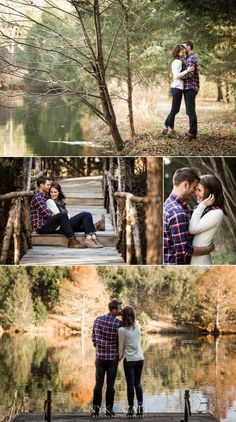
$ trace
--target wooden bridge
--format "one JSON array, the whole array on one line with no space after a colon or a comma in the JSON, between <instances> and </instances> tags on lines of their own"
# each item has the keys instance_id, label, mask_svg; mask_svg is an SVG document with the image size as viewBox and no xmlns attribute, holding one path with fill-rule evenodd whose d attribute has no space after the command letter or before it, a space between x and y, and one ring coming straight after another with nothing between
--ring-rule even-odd
<instances>
[{"instance_id":1,"label":"wooden bridge","mask_svg":"<svg viewBox=\"0 0 236 422\"><path fill-rule=\"evenodd\" d=\"M101 214L105 214L106 226L106 231L97 231L97 240L106 247L97 249L90 248L78 249L67 248L68 241L65 236L58 234L49 234L45 235L32 233L32 242L33 248L28 250L19 263L25 265L123 265L124 261L116 249L116 234L111 223L110 215L106 213L103 203L102 176L96 176L94 177L84 177L64 179L59 181L66 198L65 200L70 215L72 216L83 211L88 211L92 213L94 222L99 220ZM76 238L82 242L84 237L84 233L76 233Z\"/></svg>"},{"instance_id":2,"label":"wooden bridge","mask_svg":"<svg viewBox=\"0 0 236 422\"><path fill-rule=\"evenodd\" d=\"M73 413L75 414L67 413L56 413L51 415L51 420L57 422L88 422L88 420L98 420L102 422L109 419L103 414L97 419L92 418L89 414ZM145 413L142 419L146 422L179 422L184 420L184 415L181 413ZM14 422L36 422L42 420L42 414L38 413L20 413L14 418ZM209 414L195 413L189 418L189 422L221 422L213 416ZM111 419L117 422L126 420L130 420L130 418L128 419L125 414L118 413ZM131 419L141 420L134 417Z\"/></svg>"}]
</instances>

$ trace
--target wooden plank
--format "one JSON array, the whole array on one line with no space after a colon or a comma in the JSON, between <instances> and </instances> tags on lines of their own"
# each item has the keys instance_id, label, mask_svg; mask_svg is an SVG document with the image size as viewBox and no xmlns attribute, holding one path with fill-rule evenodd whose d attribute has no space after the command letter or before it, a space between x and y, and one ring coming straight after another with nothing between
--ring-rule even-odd
<instances>
[{"instance_id":1,"label":"wooden plank","mask_svg":"<svg viewBox=\"0 0 236 422\"><path fill-rule=\"evenodd\" d=\"M46 235L32 233L32 245L35 246L62 246L67 247L68 242L67 238L63 235L59 234L44 234ZM107 247L115 247L116 245L116 236L114 232L97 232L97 240L102 244ZM83 243L84 239L85 238L84 233L75 233L75 235L76 239Z\"/></svg>"},{"instance_id":2,"label":"wooden plank","mask_svg":"<svg viewBox=\"0 0 236 422\"><path fill-rule=\"evenodd\" d=\"M87 249L76 249L63 247L43 246L35 246L26 253L23 257L20 262L21 265L116 265L125 264L122 258L114 247L107 247L99 249L85 248Z\"/></svg>"},{"instance_id":3,"label":"wooden plank","mask_svg":"<svg viewBox=\"0 0 236 422\"><path fill-rule=\"evenodd\" d=\"M183 413L145 413L142 419L146 422L152 422L156 421L159 422L180 422L183 418ZM72 414L72 413L63 414L61 413L56 413L52 414L52 421L76 421L80 420L80 422L88 421L91 417L89 413L85 414L77 413ZM41 420L42 414L38 413L21 413L15 417L14 422L35 422ZM188 422L221 422L210 414L205 414L199 413L197 414L193 414ZM127 419L126 415L120 413L115 415L112 419L117 421ZM107 421L107 417L102 413L99 418L100 421Z\"/></svg>"}]
</instances>

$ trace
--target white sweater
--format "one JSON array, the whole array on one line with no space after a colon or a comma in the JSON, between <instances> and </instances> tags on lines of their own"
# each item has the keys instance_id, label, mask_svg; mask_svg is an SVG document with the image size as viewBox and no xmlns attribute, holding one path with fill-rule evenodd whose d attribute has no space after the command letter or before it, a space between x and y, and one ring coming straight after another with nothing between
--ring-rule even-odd
<instances>
[{"instance_id":1,"label":"white sweater","mask_svg":"<svg viewBox=\"0 0 236 422\"><path fill-rule=\"evenodd\" d=\"M205 209L205 204L199 203L192 215L189 226L189 233L194 235L193 242L193 247L201 247L210 245L212 242L216 232L220 226L222 222L224 214L221 208L212 209L202 216ZM211 265L212 263L210 254L206 255L200 256L192 256L191 261L191 265Z\"/></svg>"},{"instance_id":2,"label":"white sweater","mask_svg":"<svg viewBox=\"0 0 236 422\"><path fill-rule=\"evenodd\" d=\"M172 63L172 67L173 81L171 85L172 88L177 88L181 90L185 89L184 88L184 81L180 78L182 77L188 73L187 70L185 70L181 72L182 66L182 61L179 59L174 59Z\"/></svg>"},{"instance_id":3,"label":"white sweater","mask_svg":"<svg viewBox=\"0 0 236 422\"><path fill-rule=\"evenodd\" d=\"M135 324L135 329L131 328L129 329L125 327L120 327L118 331L119 345L119 359L126 358L127 361L136 361L143 360L144 358L143 353L141 347L141 337L139 325Z\"/></svg>"}]
</instances>

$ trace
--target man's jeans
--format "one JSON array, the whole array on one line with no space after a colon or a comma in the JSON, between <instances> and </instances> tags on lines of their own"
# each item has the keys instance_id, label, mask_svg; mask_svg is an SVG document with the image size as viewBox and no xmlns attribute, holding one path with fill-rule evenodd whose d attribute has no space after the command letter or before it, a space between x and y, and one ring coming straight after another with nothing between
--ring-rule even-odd
<instances>
[{"instance_id":1,"label":"man's jeans","mask_svg":"<svg viewBox=\"0 0 236 422\"><path fill-rule=\"evenodd\" d=\"M126 380L127 386L127 394L129 407L133 407L134 405L134 390L135 388L137 400L139 405L143 405L143 393L141 383L141 379L142 371L144 363L144 360L134 361L127 361L125 358L123 363Z\"/></svg>"},{"instance_id":2,"label":"man's jeans","mask_svg":"<svg viewBox=\"0 0 236 422\"><path fill-rule=\"evenodd\" d=\"M110 411L113 408L115 391L114 386L117 373L118 364L118 360L104 360L96 359L96 384L94 388L93 406L101 406L102 398L102 390L104 381L105 373L106 375L107 388L106 393L106 409Z\"/></svg>"},{"instance_id":3,"label":"man's jeans","mask_svg":"<svg viewBox=\"0 0 236 422\"><path fill-rule=\"evenodd\" d=\"M87 212L82 212L70 218L70 224L74 232L85 232L85 234L95 233L96 231L95 227L93 223L93 219L91 213Z\"/></svg>"},{"instance_id":4,"label":"man's jeans","mask_svg":"<svg viewBox=\"0 0 236 422\"><path fill-rule=\"evenodd\" d=\"M181 89L175 88L171 88L172 100L172 105L171 110L165 122L165 126L174 129L174 125L175 119L176 114L178 114L180 109L183 91Z\"/></svg>"},{"instance_id":5,"label":"man's jeans","mask_svg":"<svg viewBox=\"0 0 236 422\"><path fill-rule=\"evenodd\" d=\"M197 91L193 90L194 89L191 89L184 91L184 95L186 110L186 114L188 115L189 119L189 134L195 136L197 135L197 124L196 105L196 101Z\"/></svg>"},{"instance_id":6,"label":"man's jeans","mask_svg":"<svg viewBox=\"0 0 236 422\"><path fill-rule=\"evenodd\" d=\"M62 212L58 213L58 214L51 216L41 228L38 232L38 233L43 234L49 234L57 232L64 234L66 237L70 239L74 237L74 233L71 226L70 222L66 213ZM59 225L60 227L60 231L56 230Z\"/></svg>"}]
</instances>

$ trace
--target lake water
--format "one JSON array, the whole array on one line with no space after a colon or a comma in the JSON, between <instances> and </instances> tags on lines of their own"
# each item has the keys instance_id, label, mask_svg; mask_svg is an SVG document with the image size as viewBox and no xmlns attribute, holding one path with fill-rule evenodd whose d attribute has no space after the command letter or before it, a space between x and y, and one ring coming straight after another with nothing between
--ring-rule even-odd
<instances>
[{"instance_id":1,"label":"lake water","mask_svg":"<svg viewBox=\"0 0 236 422\"><path fill-rule=\"evenodd\" d=\"M146 336L143 345L145 357L145 365L142 380L144 392L144 408L146 412L163 412L182 411L184 404L184 390L189 388L192 411L201 412L211 412L222 421L233 422L236 418L236 337L230 336L221 337L216 341L212 338L203 337L195 338L188 338L181 336ZM42 412L47 389L53 389L53 411L68 412L89 412L94 384L94 350L90 340L90 335L83 339L77 336L69 337L36 337L23 335L11 336L3 334L0 340L0 412L1 420L8 413L16 390L18 395L18 401L25 410ZM125 383L122 367L120 363L116 384L115 410L124 412L127 408Z\"/></svg>"},{"instance_id":2,"label":"lake water","mask_svg":"<svg viewBox=\"0 0 236 422\"><path fill-rule=\"evenodd\" d=\"M2 98L3 93L1 93L0 100L0 156L4 157L17 156L65 156L100 155L100 148L94 134L90 124L93 118L86 115L80 104L71 104L62 97L52 97L36 99L35 97L28 97L25 101L21 95L13 98Z\"/></svg>"}]
</instances>

